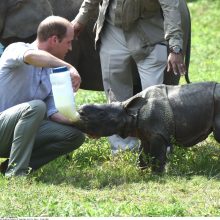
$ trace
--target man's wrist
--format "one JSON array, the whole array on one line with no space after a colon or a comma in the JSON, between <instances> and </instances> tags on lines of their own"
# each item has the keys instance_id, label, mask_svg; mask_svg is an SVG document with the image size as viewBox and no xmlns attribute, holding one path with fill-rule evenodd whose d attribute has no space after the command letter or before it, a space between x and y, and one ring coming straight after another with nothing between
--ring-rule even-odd
<instances>
[{"instance_id":1,"label":"man's wrist","mask_svg":"<svg viewBox=\"0 0 220 220\"><path fill-rule=\"evenodd\" d=\"M182 49L178 46L172 46L174 47L170 47L169 50L170 53L178 54L182 54Z\"/></svg>"}]
</instances>

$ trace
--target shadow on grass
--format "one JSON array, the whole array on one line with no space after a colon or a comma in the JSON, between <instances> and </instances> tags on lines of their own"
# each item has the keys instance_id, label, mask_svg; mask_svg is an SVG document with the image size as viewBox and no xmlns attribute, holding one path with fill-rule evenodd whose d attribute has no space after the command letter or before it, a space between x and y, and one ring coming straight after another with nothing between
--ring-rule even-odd
<instances>
[{"instance_id":1,"label":"shadow on grass","mask_svg":"<svg viewBox=\"0 0 220 220\"><path fill-rule=\"evenodd\" d=\"M218 144L213 142L209 143L204 142L204 143L191 148L185 149L176 146L173 153L170 157L166 167L166 172L160 175L152 174L149 169L142 171L137 168L137 160L138 156L137 153L127 152L121 152L117 157L112 157L109 152L97 152L96 150L93 152L85 150L86 151L76 152L69 161L65 156L52 162L36 173L35 176L38 181L50 184L64 184L71 185L74 187L85 189L100 189L106 187L111 187L121 185L123 184L147 182L151 181L156 182L166 182L169 178L178 177L189 179L195 176L202 176L208 179L214 178L220 180L220 149Z\"/></svg>"}]
</instances>

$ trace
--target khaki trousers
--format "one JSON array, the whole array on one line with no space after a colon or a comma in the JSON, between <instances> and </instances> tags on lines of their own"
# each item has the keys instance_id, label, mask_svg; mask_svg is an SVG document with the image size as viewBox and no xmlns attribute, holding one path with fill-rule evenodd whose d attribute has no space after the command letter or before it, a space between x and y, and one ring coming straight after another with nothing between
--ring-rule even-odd
<instances>
[{"instance_id":1,"label":"khaki trousers","mask_svg":"<svg viewBox=\"0 0 220 220\"><path fill-rule=\"evenodd\" d=\"M20 104L10 108L0 113L0 157L9 158L9 163L5 176L22 175L27 174L29 168L35 170L57 157L70 152L78 148L84 142L84 135L79 131L73 127L61 124L48 120L44 120L46 109L45 103L39 100L36 100Z\"/></svg>"},{"instance_id":2,"label":"khaki trousers","mask_svg":"<svg viewBox=\"0 0 220 220\"><path fill-rule=\"evenodd\" d=\"M123 30L108 23L107 23L101 36L100 50L100 54L102 73L104 89L107 97L110 88L118 101L123 101L129 98L133 95L132 66L133 60L136 63L141 80L142 90L150 86L163 83L164 70L167 64L167 46L158 44L153 47L147 48L140 47L140 39L138 40L136 34L132 35L132 33L123 32ZM133 149L137 145L137 139L135 138L129 137L125 139L120 138L118 135L114 135L109 138L112 148L112 152L116 154L120 147L123 150L127 148Z\"/></svg>"}]
</instances>

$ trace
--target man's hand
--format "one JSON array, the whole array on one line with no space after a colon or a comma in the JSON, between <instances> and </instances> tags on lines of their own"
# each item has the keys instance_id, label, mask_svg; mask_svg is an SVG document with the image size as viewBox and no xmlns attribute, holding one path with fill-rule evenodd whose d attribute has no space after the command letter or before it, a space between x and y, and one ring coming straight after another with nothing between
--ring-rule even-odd
<instances>
[{"instance_id":1,"label":"man's hand","mask_svg":"<svg viewBox=\"0 0 220 220\"><path fill-rule=\"evenodd\" d=\"M183 56L182 53L176 54L171 52L168 57L168 66L167 71L169 72L173 70L173 71L175 75L179 74L182 75L180 76L185 75L186 69L184 62Z\"/></svg>"},{"instance_id":2,"label":"man's hand","mask_svg":"<svg viewBox=\"0 0 220 220\"><path fill-rule=\"evenodd\" d=\"M72 67L69 69L72 83L72 87L73 87L75 93L79 88L81 83L81 78L77 70L73 67Z\"/></svg>"},{"instance_id":3,"label":"man's hand","mask_svg":"<svg viewBox=\"0 0 220 220\"><path fill-rule=\"evenodd\" d=\"M79 36L80 32L84 29L84 25L74 20L71 22L73 24L74 36L74 37L76 40Z\"/></svg>"}]
</instances>

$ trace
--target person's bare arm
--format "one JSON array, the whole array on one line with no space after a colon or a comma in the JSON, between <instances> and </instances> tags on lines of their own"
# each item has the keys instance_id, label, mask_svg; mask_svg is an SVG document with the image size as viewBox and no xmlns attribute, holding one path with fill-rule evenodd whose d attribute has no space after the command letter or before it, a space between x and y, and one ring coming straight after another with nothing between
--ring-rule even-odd
<instances>
[{"instance_id":1,"label":"person's bare arm","mask_svg":"<svg viewBox=\"0 0 220 220\"><path fill-rule=\"evenodd\" d=\"M31 65L38 67L55 68L53 67L65 66L69 69L71 78L72 80L72 85L74 89L75 92L79 89L81 81L81 78L77 70L70 64L62 60L43 50L29 50L25 52L24 57L24 62Z\"/></svg>"},{"instance_id":2,"label":"person's bare arm","mask_svg":"<svg viewBox=\"0 0 220 220\"><path fill-rule=\"evenodd\" d=\"M68 68L72 67L72 65L64 61L43 50L29 50L25 52L24 57L24 62L31 65L38 67L45 67L50 68L62 66L67 66Z\"/></svg>"},{"instance_id":3,"label":"person's bare arm","mask_svg":"<svg viewBox=\"0 0 220 220\"><path fill-rule=\"evenodd\" d=\"M72 122L60 113L58 112L56 113L54 113L54 114L50 116L50 120L63 124L72 125Z\"/></svg>"}]
</instances>

